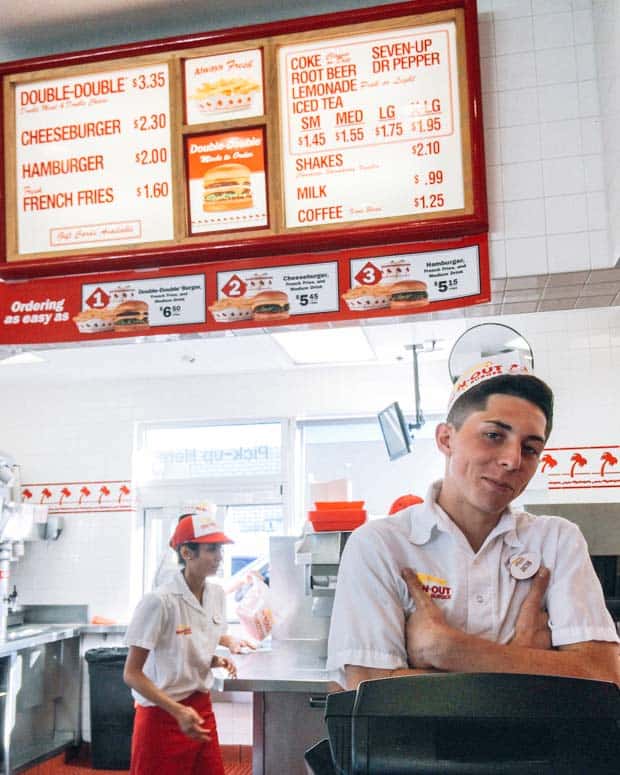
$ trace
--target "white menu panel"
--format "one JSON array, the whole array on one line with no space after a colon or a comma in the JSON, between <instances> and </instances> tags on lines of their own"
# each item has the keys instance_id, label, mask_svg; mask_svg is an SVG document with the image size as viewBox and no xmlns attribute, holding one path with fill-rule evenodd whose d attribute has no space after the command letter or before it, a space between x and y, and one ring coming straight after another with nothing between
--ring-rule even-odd
<instances>
[{"instance_id":1,"label":"white menu panel","mask_svg":"<svg viewBox=\"0 0 620 775\"><path fill-rule=\"evenodd\" d=\"M16 134L16 173L18 248L20 254L171 240L173 236L169 93L169 72L166 63L148 66L19 84L15 88Z\"/></svg>"},{"instance_id":2,"label":"white menu panel","mask_svg":"<svg viewBox=\"0 0 620 775\"><path fill-rule=\"evenodd\" d=\"M464 207L463 167L455 21L280 47L279 54L279 83L281 108L282 166L285 193L286 227L293 228L458 210Z\"/></svg>"}]
</instances>

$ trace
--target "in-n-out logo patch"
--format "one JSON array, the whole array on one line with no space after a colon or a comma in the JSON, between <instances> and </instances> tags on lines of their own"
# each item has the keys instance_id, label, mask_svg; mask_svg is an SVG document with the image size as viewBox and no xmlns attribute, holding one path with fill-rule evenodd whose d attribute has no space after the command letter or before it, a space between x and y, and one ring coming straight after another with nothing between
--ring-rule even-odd
<instances>
[{"instance_id":1,"label":"in-n-out logo patch","mask_svg":"<svg viewBox=\"0 0 620 775\"><path fill-rule=\"evenodd\" d=\"M176 634L179 635L190 635L192 634L192 630L190 625L178 625L176 628Z\"/></svg>"},{"instance_id":2,"label":"in-n-out logo patch","mask_svg":"<svg viewBox=\"0 0 620 775\"><path fill-rule=\"evenodd\" d=\"M452 593L452 589L448 584L446 579L440 578L429 574L421 573L417 573L418 578L422 584L426 593L430 595L431 599L437 599L446 600L451 599Z\"/></svg>"}]
</instances>

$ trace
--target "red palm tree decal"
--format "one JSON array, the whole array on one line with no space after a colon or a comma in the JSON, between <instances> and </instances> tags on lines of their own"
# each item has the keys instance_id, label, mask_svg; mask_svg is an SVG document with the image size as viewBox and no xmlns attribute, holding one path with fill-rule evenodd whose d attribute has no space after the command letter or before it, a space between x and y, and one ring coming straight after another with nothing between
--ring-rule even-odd
<instances>
[{"instance_id":1,"label":"red palm tree decal","mask_svg":"<svg viewBox=\"0 0 620 775\"><path fill-rule=\"evenodd\" d=\"M28 499L32 498L33 494L30 490L26 488L22 492L22 496L24 499Z\"/></svg>"},{"instance_id":2,"label":"red palm tree decal","mask_svg":"<svg viewBox=\"0 0 620 775\"><path fill-rule=\"evenodd\" d=\"M40 503L43 503L45 499L49 499L52 495L52 493L46 486L41 492L41 496Z\"/></svg>"},{"instance_id":3,"label":"red palm tree decal","mask_svg":"<svg viewBox=\"0 0 620 775\"><path fill-rule=\"evenodd\" d=\"M557 460L547 453L541 457L542 464L541 472L544 472L547 467L554 468L557 464Z\"/></svg>"},{"instance_id":4,"label":"red palm tree decal","mask_svg":"<svg viewBox=\"0 0 620 775\"><path fill-rule=\"evenodd\" d=\"M570 470L570 477L574 479L574 471L576 466L582 467L586 465L588 461L580 453L576 453L571 456L571 460L573 463Z\"/></svg>"},{"instance_id":5,"label":"red palm tree decal","mask_svg":"<svg viewBox=\"0 0 620 775\"><path fill-rule=\"evenodd\" d=\"M120 493L118 498L118 502L120 503L122 498L125 495L129 495L130 493L130 489L124 484L120 486L119 491Z\"/></svg>"},{"instance_id":6,"label":"red palm tree decal","mask_svg":"<svg viewBox=\"0 0 620 775\"><path fill-rule=\"evenodd\" d=\"M605 468L608 463L611 466L618 464L618 459L610 452L607 451L601 455L602 465L600 471L601 477L604 476Z\"/></svg>"},{"instance_id":7,"label":"red palm tree decal","mask_svg":"<svg viewBox=\"0 0 620 775\"><path fill-rule=\"evenodd\" d=\"M82 501L84 497L88 497L91 493L87 486L82 486L80 490L80 495L78 503L81 504Z\"/></svg>"},{"instance_id":8,"label":"red palm tree decal","mask_svg":"<svg viewBox=\"0 0 620 775\"><path fill-rule=\"evenodd\" d=\"M104 485L102 485L99 491L100 493L98 500L99 503L101 503L102 497L110 495L110 490Z\"/></svg>"},{"instance_id":9,"label":"red palm tree decal","mask_svg":"<svg viewBox=\"0 0 620 775\"><path fill-rule=\"evenodd\" d=\"M61 489L61 497L59 501L59 505L62 504L64 498L67 497L67 498L71 496L71 492L66 486Z\"/></svg>"}]
</instances>

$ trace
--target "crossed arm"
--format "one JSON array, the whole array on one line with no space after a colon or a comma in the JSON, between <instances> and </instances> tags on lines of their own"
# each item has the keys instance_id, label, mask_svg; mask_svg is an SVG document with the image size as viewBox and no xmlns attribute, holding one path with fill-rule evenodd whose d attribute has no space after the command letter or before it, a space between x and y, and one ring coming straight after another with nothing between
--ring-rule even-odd
<instances>
[{"instance_id":1,"label":"crossed arm","mask_svg":"<svg viewBox=\"0 0 620 775\"><path fill-rule=\"evenodd\" d=\"M545 568L539 571L523 604L516 625L515 636L509 644L500 644L469 634L448 624L442 612L426 594L414 571L407 569L402 574L416 608L406 622L406 640L409 668L390 670L349 665L345 667L347 688L355 688L363 680L438 671L518 673L565 676L614 682L620 685L620 648L616 643L590 641L552 649L546 614L542 609L542 603L549 580L549 573Z\"/></svg>"}]
</instances>

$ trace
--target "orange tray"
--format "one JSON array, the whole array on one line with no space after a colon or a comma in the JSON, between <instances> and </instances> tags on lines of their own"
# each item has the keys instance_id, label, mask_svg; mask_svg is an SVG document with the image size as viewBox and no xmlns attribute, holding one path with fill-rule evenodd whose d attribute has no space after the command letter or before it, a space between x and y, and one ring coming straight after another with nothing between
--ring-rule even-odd
<instances>
[{"instance_id":1,"label":"orange tray","mask_svg":"<svg viewBox=\"0 0 620 775\"><path fill-rule=\"evenodd\" d=\"M346 530L353 530L366 522L367 516L366 511L362 510L336 510L332 511L310 511L308 515L310 521L313 527L316 532Z\"/></svg>"},{"instance_id":2,"label":"orange tray","mask_svg":"<svg viewBox=\"0 0 620 775\"><path fill-rule=\"evenodd\" d=\"M364 506L365 501L334 501L332 502L315 502L315 506L318 511L322 511L329 510L327 511L340 510L361 510Z\"/></svg>"}]
</instances>

